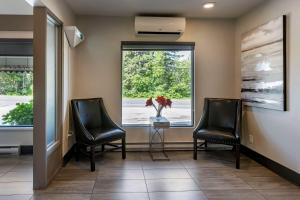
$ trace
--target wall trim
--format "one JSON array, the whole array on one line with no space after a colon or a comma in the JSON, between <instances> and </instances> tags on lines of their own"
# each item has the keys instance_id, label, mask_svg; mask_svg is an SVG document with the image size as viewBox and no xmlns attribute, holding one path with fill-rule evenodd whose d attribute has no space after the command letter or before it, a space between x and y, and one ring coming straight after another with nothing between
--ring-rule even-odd
<instances>
[{"instance_id":1,"label":"wall trim","mask_svg":"<svg viewBox=\"0 0 300 200\"><path fill-rule=\"evenodd\" d=\"M243 145L241 145L241 152L245 155L257 162L261 164L274 172L280 176L300 186L300 174L278 163L270 159L251 149Z\"/></svg>"},{"instance_id":2,"label":"wall trim","mask_svg":"<svg viewBox=\"0 0 300 200\"><path fill-rule=\"evenodd\" d=\"M75 150L75 145L72 145L72 146L63 157L63 167L66 166L67 163L73 158Z\"/></svg>"}]
</instances>

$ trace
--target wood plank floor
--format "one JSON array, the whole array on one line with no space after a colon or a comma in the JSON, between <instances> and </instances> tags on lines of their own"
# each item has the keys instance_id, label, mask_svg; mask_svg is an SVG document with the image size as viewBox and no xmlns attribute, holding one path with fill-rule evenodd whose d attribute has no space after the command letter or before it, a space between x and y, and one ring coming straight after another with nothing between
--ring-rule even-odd
<instances>
[{"instance_id":1,"label":"wood plank floor","mask_svg":"<svg viewBox=\"0 0 300 200\"><path fill-rule=\"evenodd\" d=\"M32 156L12 157L0 156L0 200L172 200L290 200L300 200L300 187L289 182L252 160L242 155L241 158L241 169L236 171L232 152L228 151L217 151L199 152L198 161L192 160L192 151L178 151L176 152L168 152L171 161L157 161L153 162L147 152L127 152L127 160L122 160L119 152L109 153L97 158L96 172L89 172L89 162L85 157L78 162L71 160L60 172L46 190L32 191Z\"/></svg>"}]
</instances>

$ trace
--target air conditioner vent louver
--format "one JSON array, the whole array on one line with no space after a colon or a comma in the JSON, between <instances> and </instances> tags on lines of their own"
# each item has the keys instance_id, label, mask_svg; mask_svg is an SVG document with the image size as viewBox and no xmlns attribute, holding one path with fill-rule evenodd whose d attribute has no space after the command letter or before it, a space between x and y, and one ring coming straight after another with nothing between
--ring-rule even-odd
<instances>
[{"instance_id":1,"label":"air conditioner vent louver","mask_svg":"<svg viewBox=\"0 0 300 200\"><path fill-rule=\"evenodd\" d=\"M144 35L151 34L155 34L170 35L180 35L183 33L181 32L152 32L144 31L140 31L136 34L141 34L139 35L144 34Z\"/></svg>"},{"instance_id":2,"label":"air conditioner vent louver","mask_svg":"<svg viewBox=\"0 0 300 200\"><path fill-rule=\"evenodd\" d=\"M135 30L136 34L141 35L151 35L155 34L155 35L159 34L166 35L180 35L184 33L186 23L185 18L179 17L135 17Z\"/></svg>"}]
</instances>

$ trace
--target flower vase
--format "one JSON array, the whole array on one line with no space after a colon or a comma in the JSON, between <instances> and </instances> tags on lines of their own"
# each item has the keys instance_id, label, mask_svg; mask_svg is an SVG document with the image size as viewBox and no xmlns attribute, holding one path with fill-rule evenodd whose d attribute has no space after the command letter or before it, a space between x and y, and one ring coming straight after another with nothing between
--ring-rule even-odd
<instances>
[{"instance_id":1,"label":"flower vase","mask_svg":"<svg viewBox=\"0 0 300 200\"><path fill-rule=\"evenodd\" d=\"M163 107L164 106L160 105L158 107L156 117L158 118L163 116L161 116L161 112L163 108Z\"/></svg>"}]
</instances>

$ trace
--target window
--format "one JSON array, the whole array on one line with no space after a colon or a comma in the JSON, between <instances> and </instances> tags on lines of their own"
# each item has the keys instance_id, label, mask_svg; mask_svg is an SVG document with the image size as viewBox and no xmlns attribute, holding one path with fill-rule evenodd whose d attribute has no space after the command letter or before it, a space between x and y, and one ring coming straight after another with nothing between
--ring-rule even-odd
<instances>
[{"instance_id":1,"label":"window","mask_svg":"<svg viewBox=\"0 0 300 200\"><path fill-rule=\"evenodd\" d=\"M154 108L145 106L146 99L150 97L164 96L171 99L173 103L171 108L164 108L161 115L165 117L171 122L171 126L193 126L194 120L194 116L193 112L194 108L194 59L194 43L179 43L123 42L122 45L122 124L126 126L149 125L149 117L157 115Z\"/></svg>"},{"instance_id":2,"label":"window","mask_svg":"<svg viewBox=\"0 0 300 200\"><path fill-rule=\"evenodd\" d=\"M54 18L49 15L47 17L47 39L46 56L47 54L46 63L46 108L46 135L47 145L50 146L56 142L57 138L57 112L58 106L57 108L58 84L58 72L60 52L59 53L60 44L59 46L60 38L59 40L60 30L61 26L59 24Z\"/></svg>"},{"instance_id":3,"label":"window","mask_svg":"<svg viewBox=\"0 0 300 200\"><path fill-rule=\"evenodd\" d=\"M0 126L33 126L33 64L32 40L24 40L11 39L7 40L0 40Z\"/></svg>"}]
</instances>

